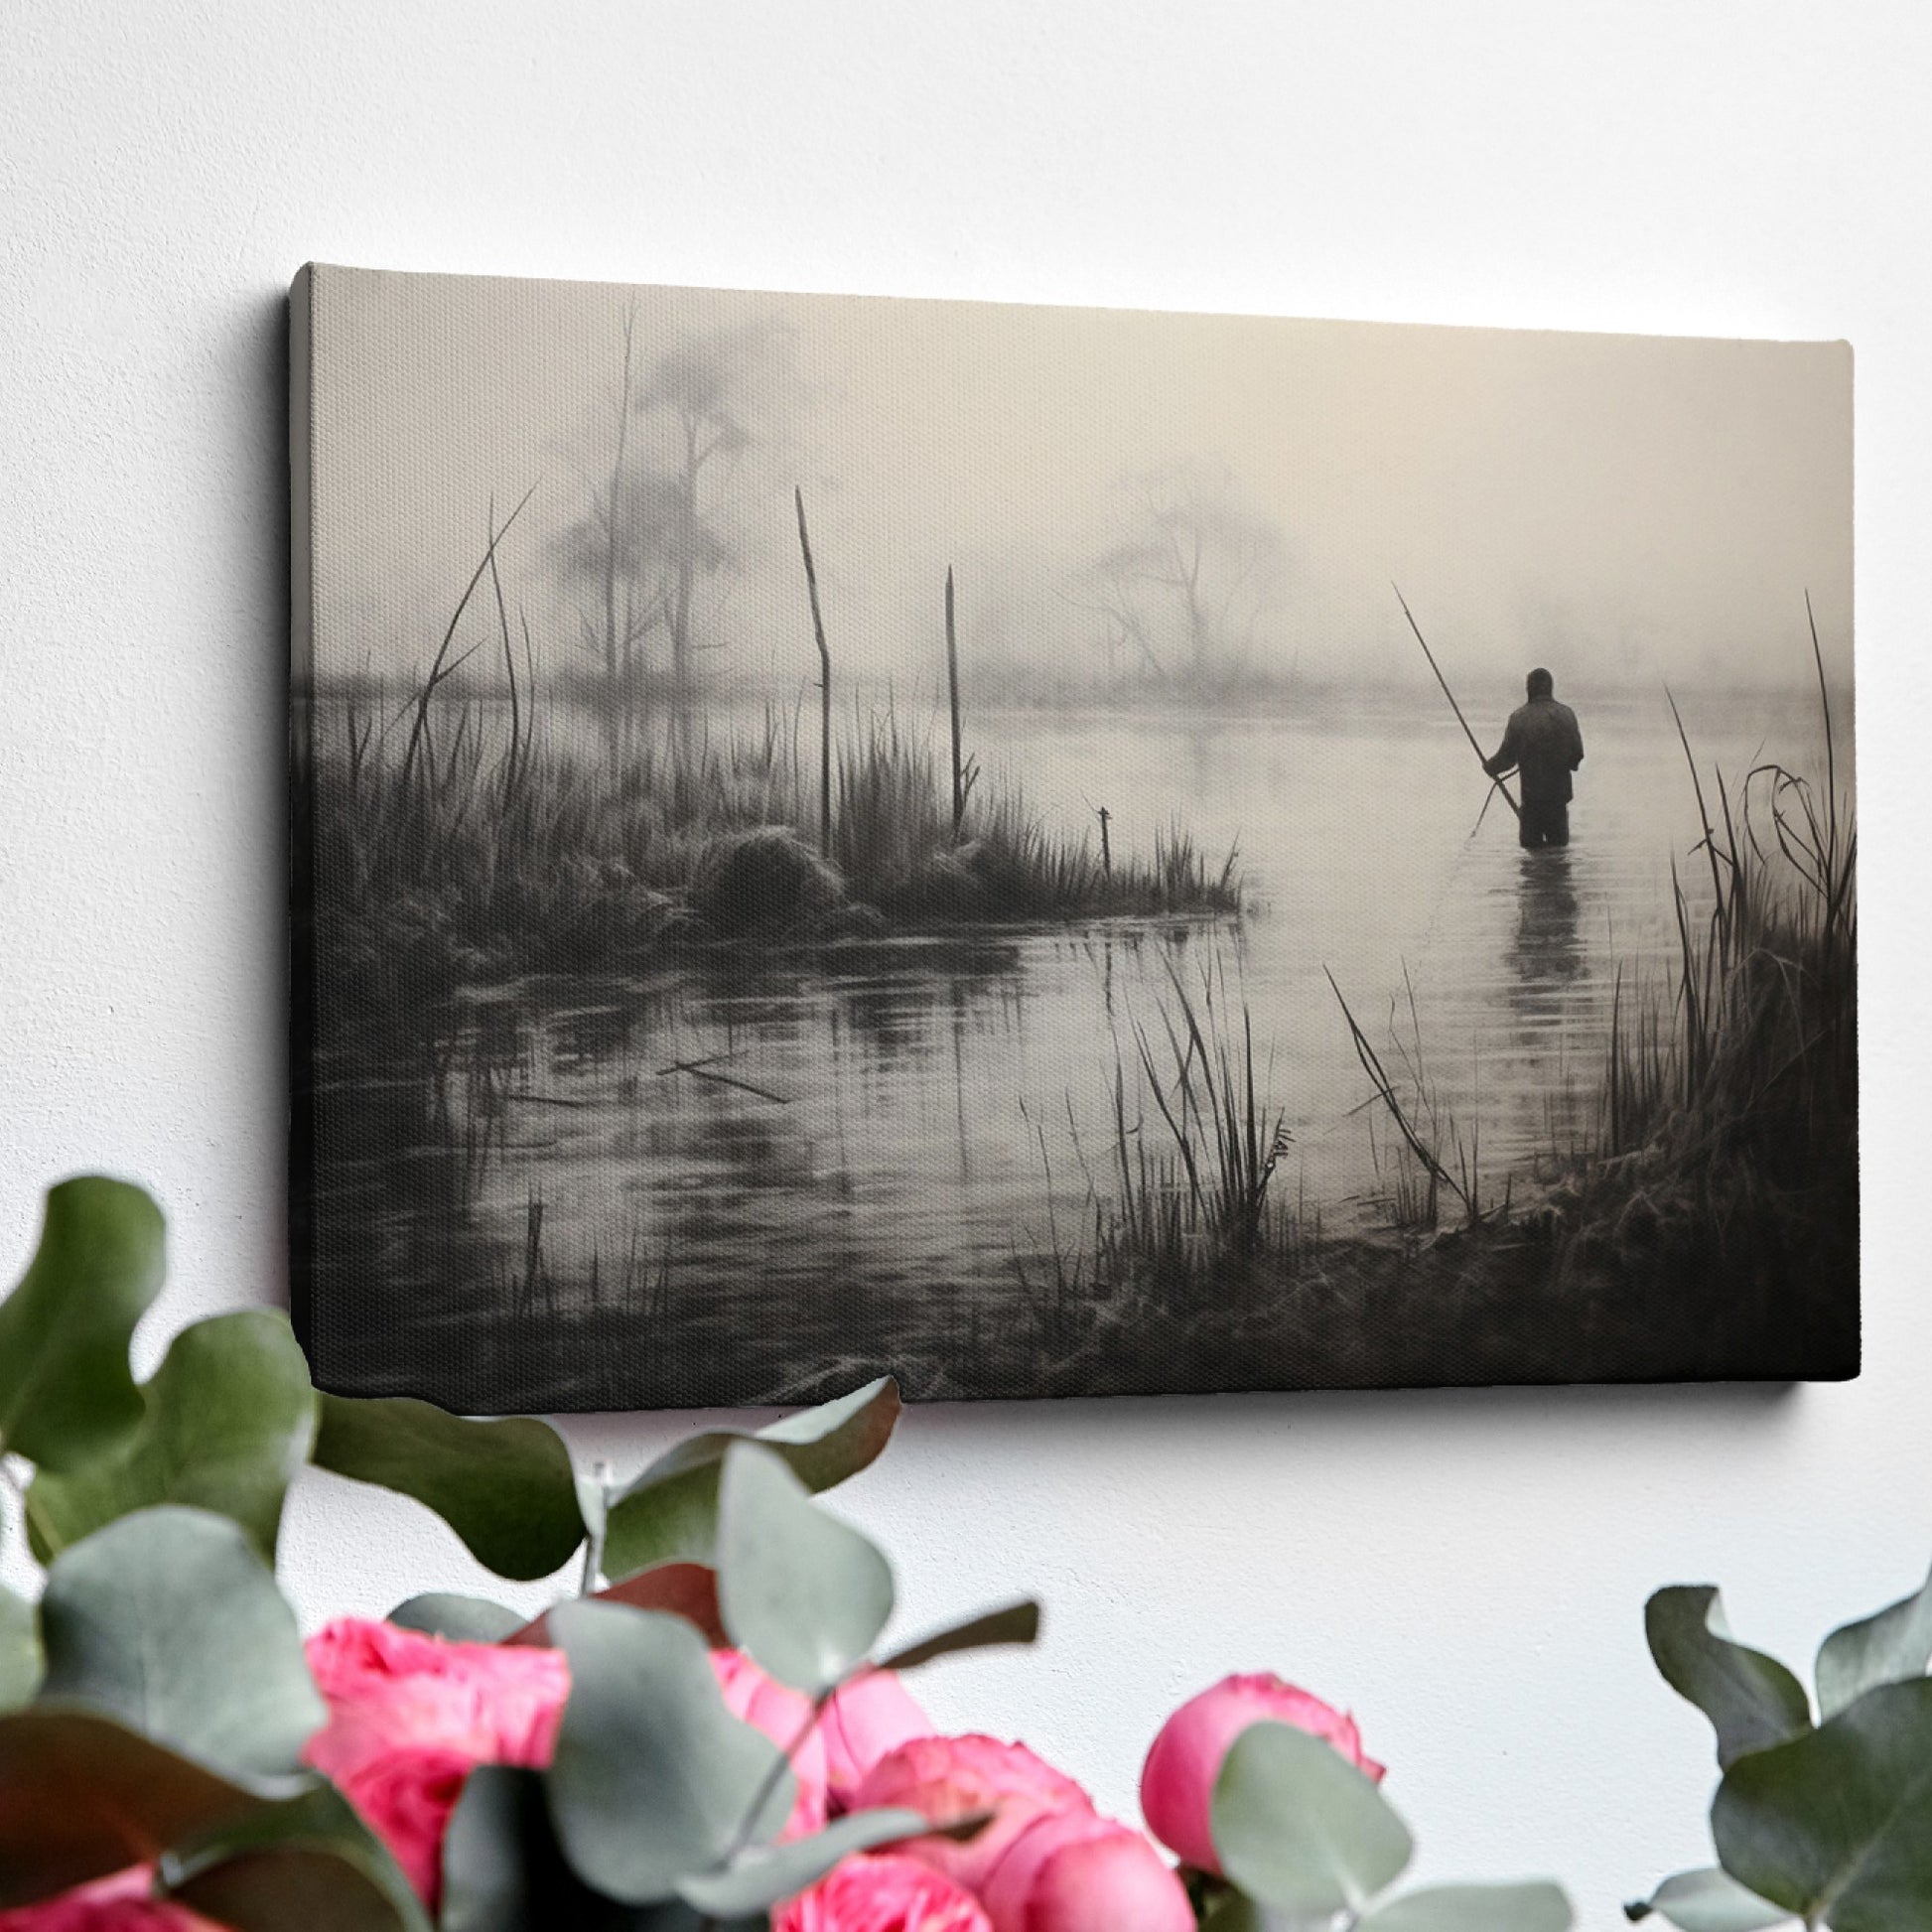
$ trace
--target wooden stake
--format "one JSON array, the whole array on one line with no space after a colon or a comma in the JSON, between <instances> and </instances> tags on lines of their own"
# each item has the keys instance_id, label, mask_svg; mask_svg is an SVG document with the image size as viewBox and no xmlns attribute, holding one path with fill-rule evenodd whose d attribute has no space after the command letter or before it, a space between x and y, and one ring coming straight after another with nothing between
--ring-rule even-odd
<instances>
[{"instance_id":1,"label":"wooden stake","mask_svg":"<svg viewBox=\"0 0 1932 1932\"><path fill-rule=\"evenodd\" d=\"M829 859L831 854L831 663L822 619L812 554L810 547L801 487L795 486L794 493L799 534L815 639L821 667L821 742L820 842L822 854Z\"/></svg>"},{"instance_id":2,"label":"wooden stake","mask_svg":"<svg viewBox=\"0 0 1932 1932\"><path fill-rule=\"evenodd\" d=\"M955 621L955 594L953 570L949 565L945 585L945 623L950 712L952 801L952 828L955 845L960 838L966 801L962 758L961 703Z\"/></svg>"}]
</instances>

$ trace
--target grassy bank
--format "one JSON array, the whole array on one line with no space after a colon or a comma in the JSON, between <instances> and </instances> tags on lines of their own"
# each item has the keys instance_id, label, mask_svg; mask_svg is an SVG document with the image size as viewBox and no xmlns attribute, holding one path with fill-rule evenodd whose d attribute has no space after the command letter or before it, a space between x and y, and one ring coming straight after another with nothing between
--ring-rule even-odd
<instances>
[{"instance_id":1,"label":"grassy bank","mask_svg":"<svg viewBox=\"0 0 1932 1932\"><path fill-rule=\"evenodd\" d=\"M457 700L385 715L364 698L318 707L313 776L318 934L327 970L380 979L379 998L438 988L464 977L540 970L599 972L668 946L721 941L826 940L931 927L1239 911L1235 858L1210 866L1180 829L1156 838L1152 852L1097 849L1091 838L1052 831L1017 791L976 781L956 834L948 781L930 745L889 717L849 720L834 749L829 841L822 841L816 759L800 756L795 720L770 710L758 731L626 733L613 742L557 749L526 698L506 728Z\"/></svg>"}]
</instances>

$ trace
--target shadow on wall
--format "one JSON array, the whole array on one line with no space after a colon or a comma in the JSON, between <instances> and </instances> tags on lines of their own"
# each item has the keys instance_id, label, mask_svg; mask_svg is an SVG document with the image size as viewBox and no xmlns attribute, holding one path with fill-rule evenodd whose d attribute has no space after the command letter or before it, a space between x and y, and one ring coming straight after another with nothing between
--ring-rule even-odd
<instances>
[{"instance_id":1,"label":"shadow on wall","mask_svg":"<svg viewBox=\"0 0 1932 1932\"><path fill-rule=\"evenodd\" d=\"M1718 1425L1730 1434L1768 1438L1796 1424L1804 1384L1789 1382L1686 1382L1682 1383L1276 1392L922 1403L907 1409L906 1424L921 1442L943 1451L980 1454L994 1442L1021 1460L1077 1445L1082 1450L1138 1449L1150 1442L1150 1428L1182 1456L1240 1443L1252 1448L1267 1430L1301 1430L1332 1447L1368 1434L1383 1443L1413 1436L1448 1445L1460 1433L1521 1431L1526 1448L1556 1427L1582 1435L1597 1429L1623 1437L1651 1428ZM582 1413L557 1419L584 1453L634 1455L636 1443L775 1410Z\"/></svg>"}]
</instances>

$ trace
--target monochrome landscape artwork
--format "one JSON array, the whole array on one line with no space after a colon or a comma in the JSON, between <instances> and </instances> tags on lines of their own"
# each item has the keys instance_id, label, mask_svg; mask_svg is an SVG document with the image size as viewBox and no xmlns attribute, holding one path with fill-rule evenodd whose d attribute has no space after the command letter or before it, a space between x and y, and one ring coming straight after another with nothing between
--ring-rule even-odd
<instances>
[{"instance_id":1,"label":"monochrome landscape artwork","mask_svg":"<svg viewBox=\"0 0 1932 1932\"><path fill-rule=\"evenodd\" d=\"M321 1387L422 1396L467 1413L806 1402L891 1371L915 1400L1505 1382L1846 1377L1859 1368L1851 352L1843 345L1703 342L460 278L313 266L292 293L294 993L291 1174L295 1315Z\"/></svg>"}]
</instances>

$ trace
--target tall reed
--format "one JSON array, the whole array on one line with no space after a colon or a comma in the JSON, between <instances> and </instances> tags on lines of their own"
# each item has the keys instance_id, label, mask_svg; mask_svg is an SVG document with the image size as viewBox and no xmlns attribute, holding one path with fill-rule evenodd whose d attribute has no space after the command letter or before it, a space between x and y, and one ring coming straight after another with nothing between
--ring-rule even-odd
<instances>
[{"instance_id":1,"label":"tall reed","mask_svg":"<svg viewBox=\"0 0 1932 1932\"><path fill-rule=\"evenodd\" d=\"M1150 1300L1169 1312L1179 1312L1235 1291L1263 1258L1286 1258L1296 1245L1296 1215L1271 1189L1291 1146L1285 1111L1267 1100L1268 1073L1258 1062L1252 1017L1219 966L1203 972L1195 989L1168 959L1166 989L1151 1019L1128 1018L1126 1038L1115 1043L1105 1179L1088 1171L1076 1131L1074 1144L1087 1179L1085 1215L1093 1230L1092 1253L1070 1262L1055 1243L1056 1278Z\"/></svg>"}]
</instances>

